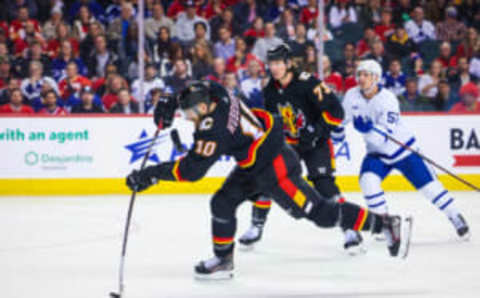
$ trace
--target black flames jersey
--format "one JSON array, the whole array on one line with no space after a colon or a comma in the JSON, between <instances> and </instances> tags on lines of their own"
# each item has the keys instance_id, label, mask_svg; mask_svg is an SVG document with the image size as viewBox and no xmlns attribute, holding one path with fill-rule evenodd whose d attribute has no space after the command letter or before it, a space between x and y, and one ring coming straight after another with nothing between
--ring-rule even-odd
<instances>
[{"instance_id":1,"label":"black flames jersey","mask_svg":"<svg viewBox=\"0 0 480 298\"><path fill-rule=\"evenodd\" d=\"M194 145L187 155L173 163L164 163L158 166L157 175L160 180L194 181L203 177L207 171L218 159L222 155L230 155L236 160L238 167L252 171L263 168L267 164L278 154L284 142L282 130L282 120L274 116L265 110L255 109L250 110L241 100L235 97L230 97L225 89L218 84L210 82L210 96L212 101L216 102L216 107L213 112L203 117L196 126L194 134Z\"/></svg>"},{"instance_id":2,"label":"black flames jersey","mask_svg":"<svg viewBox=\"0 0 480 298\"><path fill-rule=\"evenodd\" d=\"M265 101L265 107L268 111L281 116L283 120L283 128L287 143L294 145L298 145L300 136L303 130L309 125L319 124L328 128L328 131L341 124L344 114L341 104L332 91L323 83L308 73L303 72L299 74L294 73L294 77L287 86L281 86L280 83L271 78L268 84L263 90ZM329 135L319 137L327 139Z\"/></svg>"}]
</instances>

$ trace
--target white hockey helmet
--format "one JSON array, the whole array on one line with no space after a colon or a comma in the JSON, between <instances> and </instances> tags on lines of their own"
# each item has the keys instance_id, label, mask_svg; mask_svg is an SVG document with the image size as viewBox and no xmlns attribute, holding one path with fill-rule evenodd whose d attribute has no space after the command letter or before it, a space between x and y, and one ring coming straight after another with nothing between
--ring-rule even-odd
<instances>
[{"instance_id":1,"label":"white hockey helmet","mask_svg":"<svg viewBox=\"0 0 480 298\"><path fill-rule=\"evenodd\" d=\"M382 68L378 62L372 59L369 59L361 61L360 62L356 69L355 76L355 77L358 83L358 76L359 72L364 71L373 75L377 77L376 79L376 83L379 83L382 78Z\"/></svg>"}]
</instances>

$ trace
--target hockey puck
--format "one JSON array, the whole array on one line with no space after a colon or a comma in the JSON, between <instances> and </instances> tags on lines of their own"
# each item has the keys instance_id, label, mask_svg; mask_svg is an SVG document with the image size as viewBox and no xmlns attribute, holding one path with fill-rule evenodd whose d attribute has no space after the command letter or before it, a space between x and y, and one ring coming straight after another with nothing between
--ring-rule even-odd
<instances>
[{"instance_id":1,"label":"hockey puck","mask_svg":"<svg viewBox=\"0 0 480 298\"><path fill-rule=\"evenodd\" d=\"M110 292L110 297L113 298L121 298L121 295L114 292Z\"/></svg>"}]
</instances>

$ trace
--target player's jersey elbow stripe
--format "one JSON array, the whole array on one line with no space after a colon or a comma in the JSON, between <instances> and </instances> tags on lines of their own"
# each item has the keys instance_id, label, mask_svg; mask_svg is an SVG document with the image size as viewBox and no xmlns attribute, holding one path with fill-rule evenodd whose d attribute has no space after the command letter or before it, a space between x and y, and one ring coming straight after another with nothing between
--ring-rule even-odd
<instances>
[{"instance_id":1,"label":"player's jersey elbow stripe","mask_svg":"<svg viewBox=\"0 0 480 298\"><path fill-rule=\"evenodd\" d=\"M263 110L257 109L252 109L252 112L258 117L262 118L265 124L266 130L264 134L260 138L253 142L249 149L247 158L238 162L238 165L243 168L246 168L251 166L255 163L256 159L257 152L271 131L273 126L273 118L271 114Z\"/></svg>"},{"instance_id":2,"label":"player's jersey elbow stripe","mask_svg":"<svg viewBox=\"0 0 480 298\"><path fill-rule=\"evenodd\" d=\"M180 159L175 162L175 163L172 170L172 173L176 181L185 181L185 180L181 175L179 167L181 159Z\"/></svg>"},{"instance_id":3,"label":"player's jersey elbow stripe","mask_svg":"<svg viewBox=\"0 0 480 298\"><path fill-rule=\"evenodd\" d=\"M368 210L363 208L360 210L356 220L355 224L353 228L354 230L359 231L363 229L365 223L368 216Z\"/></svg>"},{"instance_id":4,"label":"player's jersey elbow stripe","mask_svg":"<svg viewBox=\"0 0 480 298\"><path fill-rule=\"evenodd\" d=\"M343 119L337 118L331 115L328 111L324 111L322 114L322 116L326 123L330 125L337 126L341 124Z\"/></svg>"}]
</instances>

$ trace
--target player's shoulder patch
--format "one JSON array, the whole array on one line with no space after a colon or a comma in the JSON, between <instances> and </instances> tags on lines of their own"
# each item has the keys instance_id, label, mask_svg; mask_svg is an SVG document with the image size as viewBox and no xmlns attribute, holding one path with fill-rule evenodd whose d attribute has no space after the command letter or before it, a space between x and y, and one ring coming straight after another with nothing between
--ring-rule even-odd
<instances>
[{"instance_id":1,"label":"player's shoulder patch","mask_svg":"<svg viewBox=\"0 0 480 298\"><path fill-rule=\"evenodd\" d=\"M214 123L214 119L211 117L206 117L200 122L198 130L201 131L206 131L212 129Z\"/></svg>"},{"instance_id":2,"label":"player's shoulder patch","mask_svg":"<svg viewBox=\"0 0 480 298\"><path fill-rule=\"evenodd\" d=\"M313 76L310 73L306 72L301 72L298 78L301 81L307 81Z\"/></svg>"}]
</instances>

